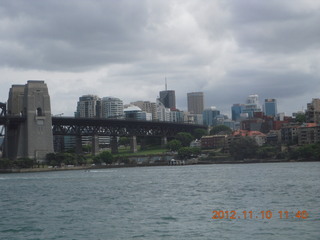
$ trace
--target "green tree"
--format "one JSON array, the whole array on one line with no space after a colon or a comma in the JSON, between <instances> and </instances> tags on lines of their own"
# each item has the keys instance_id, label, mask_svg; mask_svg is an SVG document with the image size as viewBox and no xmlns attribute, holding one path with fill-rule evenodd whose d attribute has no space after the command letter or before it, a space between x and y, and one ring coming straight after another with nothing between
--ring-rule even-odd
<instances>
[{"instance_id":1,"label":"green tree","mask_svg":"<svg viewBox=\"0 0 320 240\"><path fill-rule=\"evenodd\" d=\"M20 168L33 168L34 163L35 165L35 161L34 159L26 158L20 158L16 160L12 163L17 167Z\"/></svg>"},{"instance_id":2,"label":"green tree","mask_svg":"<svg viewBox=\"0 0 320 240\"><path fill-rule=\"evenodd\" d=\"M194 130L193 135L195 139L201 139L202 136L207 135L207 131L204 129L198 128Z\"/></svg>"},{"instance_id":3,"label":"green tree","mask_svg":"<svg viewBox=\"0 0 320 240\"><path fill-rule=\"evenodd\" d=\"M306 121L306 115L303 113L297 113L296 117L295 118L295 122L299 123L300 124L307 122Z\"/></svg>"},{"instance_id":4,"label":"green tree","mask_svg":"<svg viewBox=\"0 0 320 240\"><path fill-rule=\"evenodd\" d=\"M83 145L82 147L82 151L86 153L90 153L92 150L92 145L90 144L86 144L88 145Z\"/></svg>"},{"instance_id":5,"label":"green tree","mask_svg":"<svg viewBox=\"0 0 320 240\"><path fill-rule=\"evenodd\" d=\"M50 165L54 166L57 165L56 158L56 154L54 153L48 153L47 155L46 153L46 157L45 159L47 164Z\"/></svg>"},{"instance_id":6,"label":"green tree","mask_svg":"<svg viewBox=\"0 0 320 240\"><path fill-rule=\"evenodd\" d=\"M174 139L170 141L169 141L166 147L171 151L178 151L182 146L181 142L178 140Z\"/></svg>"},{"instance_id":7,"label":"green tree","mask_svg":"<svg viewBox=\"0 0 320 240\"><path fill-rule=\"evenodd\" d=\"M6 158L0 158L0 169L4 169L11 168L13 167L13 163L10 159Z\"/></svg>"},{"instance_id":8,"label":"green tree","mask_svg":"<svg viewBox=\"0 0 320 240\"><path fill-rule=\"evenodd\" d=\"M120 145L122 145L126 147L130 144L130 139L127 137L120 137L118 143Z\"/></svg>"},{"instance_id":9,"label":"green tree","mask_svg":"<svg viewBox=\"0 0 320 240\"><path fill-rule=\"evenodd\" d=\"M190 144L194 138L190 133L185 132L181 132L177 134L175 138L180 141L183 147L189 147L190 145Z\"/></svg>"},{"instance_id":10,"label":"green tree","mask_svg":"<svg viewBox=\"0 0 320 240\"><path fill-rule=\"evenodd\" d=\"M93 157L93 162L94 164L99 165L103 162L99 156L98 155Z\"/></svg>"},{"instance_id":11,"label":"green tree","mask_svg":"<svg viewBox=\"0 0 320 240\"><path fill-rule=\"evenodd\" d=\"M257 149L257 157L261 159L268 159L273 158L277 156L277 148L273 146L262 146Z\"/></svg>"},{"instance_id":12,"label":"green tree","mask_svg":"<svg viewBox=\"0 0 320 240\"><path fill-rule=\"evenodd\" d=\"M101 152L98 156L101 160L103 162L107 164L111 164L113 161L113 155L108 151L105 151Z\"/></svg>"},{"instance_id":13,"label":"green tree","mask_svg":"<svg viewBox=\"0 0 320 240\"><path fill-rule=\"evenodd\" d=\"M189 147L183 147L178 150L178 158L182 160L188 159L194 157L195 157L201 153L201 150L199 148Z\"/></svg>"},{"instance_id":14,"label":"green tree","mask_svg":"<svg viewBox=\"0 0 320 240\"><path fill-rule=\"evenodd\" d=\"M240 137L240 138L233 141L230 145L230 154L237 160L242 160L246 158L251 158L256 157L258 146L254 139L253 139L249 137Z\"/></svg>"},{"instance_id":15,"label":"green tree","mask_svg":"<svg viewBox=\"0 0 320 240\"><path fill-rule=\"evenodd\" d=\"M210 130L210 135L216 135L222 132L222 133L227 134L228 134L232 133L232 129L224 125L218 125L214 127Z\"/></svg>"}]
</instances>

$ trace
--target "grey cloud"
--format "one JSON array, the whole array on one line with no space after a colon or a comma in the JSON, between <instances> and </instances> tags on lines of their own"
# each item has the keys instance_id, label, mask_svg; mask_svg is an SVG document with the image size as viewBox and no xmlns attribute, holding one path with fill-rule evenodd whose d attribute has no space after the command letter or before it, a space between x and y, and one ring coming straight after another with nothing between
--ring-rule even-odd
<instances>
[{"instance_id":1,"label":"grey cloud","mask_svg":"<svg viewBox=\"0 0 320 240\"><path fill-rule=\"evenodd\" d=\"M319 27L320 17L319 13L320 7L319 3L316 7L307 5L304 1L297 0L291 1L257 1L253 0L237 1L230 1L229 10L231 11L230 26L240 47L253 49L259 52L286 53L295 53L309 49L315 49L319 48L320 44L319 40L320 36L320 29Z\"/></svg>"},{"instance_id":2,"label":"grey cloud","mask_svg":"<svg viewBox=\"0 0 320 240\"><path fill-rule=\"evenodd\" d=\"M141 37L148 21L148 12L144 1L139 1L138 5L132 1L35 1L7 1L1 8L2 15L0 19L1 23L2 40L7 48L1 48L0 64L12 67L30 68L52 70L78 71L88 68L110 63L128 62L141 57L139 53L144 47Z\"/></svg>"},{"instance_id":3,"label":"grey cloud","mask_svg":"<svg viewBox=\"0 0 320 240\"><path fill-rule=\"evenodd\" d=\"M18 77L20 83L25 75L33 77L30 72L34 71L41 78L43 73L50 78L49 84L57 89L54 92L56 109L60 109L59 95L66 94L73 97L88 93L103 95L118 94L125 102L137 99L155 100L158 92L164 88L164 78L167 77L169 88L176 90L177 104L180 109L186 109L186 92L201 91L205 92L207 106L215 105L219 108L229 110L233 103L244 102L248 94L257 93L261 98L274 97L288 101L295 98L309 101L314 97L319 97L319 60L320 15L318 14L320 6L316 1L294 0L275 1L239 0L214 1L206 0L166 0L70 0L66 1L48 0L3 0L0 6L0 74L7 66L11 75L5 78L15 81ZM72 84L63 85L64 91L56 85L65 82L49 77L51 73L61 79L69 78ZM295 107L289 106L291 112Z\"/></svg>"}]
</instances>

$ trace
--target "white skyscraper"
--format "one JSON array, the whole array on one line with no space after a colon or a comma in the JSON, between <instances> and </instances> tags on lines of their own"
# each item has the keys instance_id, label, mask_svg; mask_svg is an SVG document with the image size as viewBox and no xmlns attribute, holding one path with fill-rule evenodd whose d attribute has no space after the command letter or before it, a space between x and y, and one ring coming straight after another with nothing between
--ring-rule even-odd
<instances>
[{"instance_id":1,"label":"white skyscraper","mask_svg":"<svg viewBox=\"0 0 320 240\"><path fill-rule=\"evenodd\" d=\"M75 112L76 117L87 118L91 118L100 117L101 115L101 100L98 96L94 95L84 95L80 97L78 102L77 105L77 109L76 114Z\"/></svg>"},{"instance_id":2,"label":"white skyscraper","mask_svg":"<svg viewBox=\"0 0 320 240\"><path fill-rule=\"evenodd\" d=\"M124 114L124 112L123 101L118 98L112 97L104 97L101 104L102 106L102 117L105 118L111 118L116 119L123 118Z\"/></svg>"}]
</instances>

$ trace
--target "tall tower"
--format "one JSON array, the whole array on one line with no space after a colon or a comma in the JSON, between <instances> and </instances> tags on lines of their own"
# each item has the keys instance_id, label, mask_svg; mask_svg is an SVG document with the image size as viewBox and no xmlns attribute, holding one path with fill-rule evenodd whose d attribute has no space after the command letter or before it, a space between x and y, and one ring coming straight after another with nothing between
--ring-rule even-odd
<instances>
[{"instance_id":1,"label":"tall tower","mask_svg":"<svg viewBox=\"0 0 320 240\"><path fill-rule=\"evenodd\" d=\"M166 108L175 109L176 109L176 105L175 92L174 90L166 90L164 91L160 91L160 100Z\"/></svg>"},{"instance_id":2,"label":"tall tower","mask_svg":"<svg viewBox=\"0 0 320 240\"><path fill-rule=\"evenodd\" d=\"M124 112L123 101L118 98L112 97L104 97L102 100L101 107L102 105L102 118L106 118L119 119L124 118Z\"/></svg>"},{"instance_id":3,"label":"tall tower","mask_svg":"<svg viewBox=\"0 0 320 240\"><path fill-rule=\"evenodd\" d=\"M167 90L167 80L165 77L165 89L164 91L160 91L160 95L159 99L162 104L163 104L165 108L176 109L176 104L175 91L173 90Z\"/></svg>"},{"instance_id":4,"label":"tall tower","mask_svg":"<svg viewBox=\"0 0 320 240\"><path fill-rule=\"evenodd\" d=\"M101 100L98 96L94 95L84 95L80 97L79 96L79 100L77 104L77 110L75 114L76 117L87 118L94 118L101 117L101 109L102 111L101 104Z\"/></svg>"},{"instance_id":5,"label":"tall tower","mask_svg":"<svg viewBox=\"0 0 320 240\"><path fill-rule=\"evenodd\" d=\"M276 99L265 99L264 106L264 111L266 116L268 116L275 117L277 114L277 103Z\"/></svg>"},{"instance_id":6,"label":"tall tower","mask_svg":"<svg viewBox=\"0 0 320 240\"><path fill-rule=\"evenodd\" d=\"M261 112L261 106L259 104L259 96L257 95L258 94L248 95L244 109L243 108L242 113L247 113L249 118L252 118L254 116L254 112Z\"/></svg>"},{"instance_id":7,"label":"tall tower","mask_svg":"<svg viewBox=\"0 0 320 240\"><path fill-rule=\"evenodd\" d=\"M15 116L20 116L25 118L25 121L18 126L7 129L8 139L7 137L8 144L7 157L14 159L22 157L26 157L38 160L40 161L45 159L47 153L53 152L53 145L52 122L50 100L47 85L42 81L33 81L29 80L26 85L12 85L12 86L9 92L8 105L8 115Z\"/></svg>"},{"instance_id":8,"label":"tall tower","mask_svg":"<svg viewBox=\"0 0 320 240\"><path fill-rule=\"evenodd\" d=\"M202 114L204 109L204 96L203 92L190 92L192 93L187 93L187 100L188 108L188 112L195 114Z\"/></svg>"}]
</instances>

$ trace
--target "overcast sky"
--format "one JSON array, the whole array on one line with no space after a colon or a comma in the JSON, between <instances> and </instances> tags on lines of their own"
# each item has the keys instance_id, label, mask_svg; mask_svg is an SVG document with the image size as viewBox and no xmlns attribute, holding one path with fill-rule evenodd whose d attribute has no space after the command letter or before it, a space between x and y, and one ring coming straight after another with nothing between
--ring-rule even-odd
<instances>
[{"instance_id":1,"label":"overcast sky","mask_svg":"<svg viewBox=\"0 0 320 240\"><path fill-rule=\"evenodd\" d=\"M261 104L265 98L276 98L278 102L278 110L289 114L306 108L307 103L320 96L320 1L310 0L175 0L20 0L0 0L0 102L7 102L8 92L12 84L24 84L29 80L45 80L49 88L53 114L73 115L79 96L86 94L94 94L101 97L112 96L120 98L126 103L139 100L155 101L160 91L164 90L166 77L168 84L168 88L176 91L177 107L182 110L187 110L187 92L203 91L205 95L205 107L216 106L222 113L230 115L230 109L233 103L244 103L249 94L259 94Z\"/></svg>"}]
</instances>

